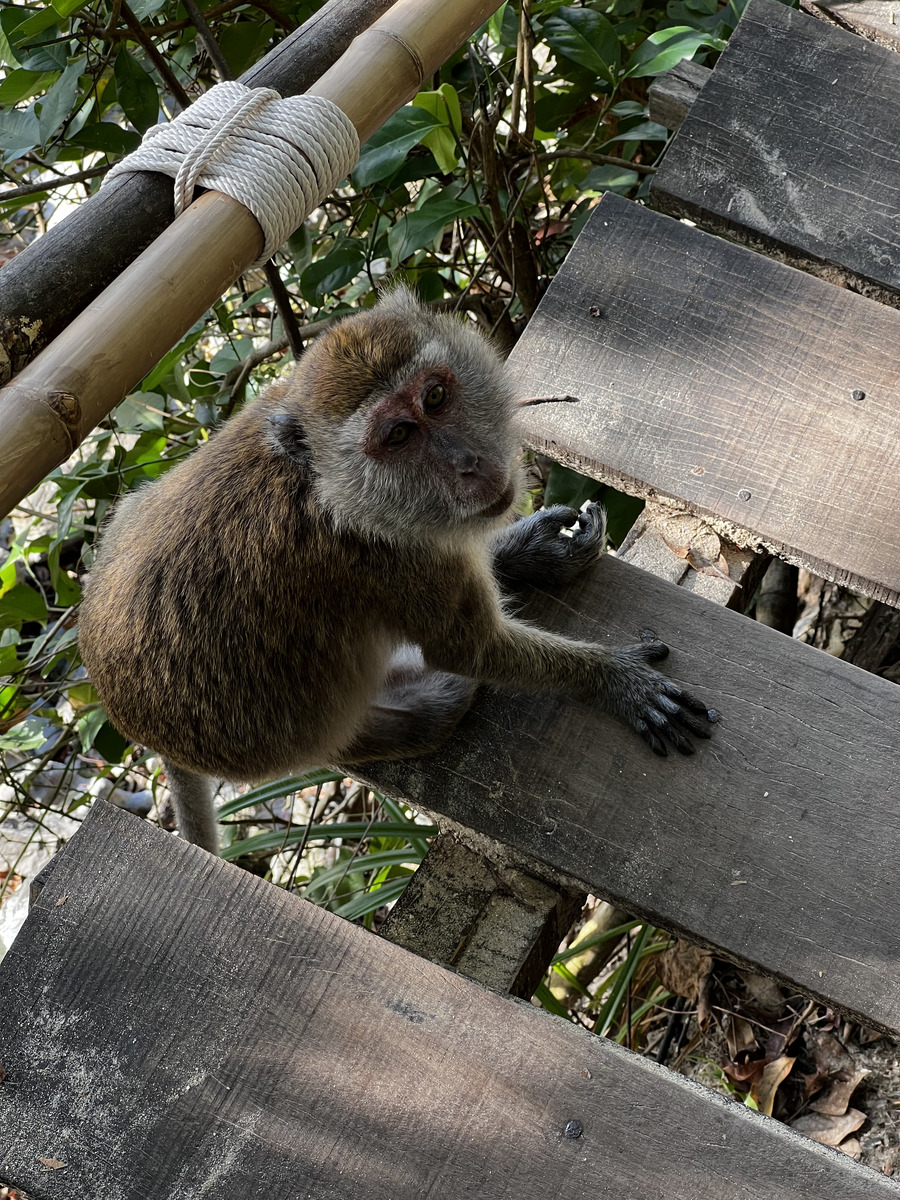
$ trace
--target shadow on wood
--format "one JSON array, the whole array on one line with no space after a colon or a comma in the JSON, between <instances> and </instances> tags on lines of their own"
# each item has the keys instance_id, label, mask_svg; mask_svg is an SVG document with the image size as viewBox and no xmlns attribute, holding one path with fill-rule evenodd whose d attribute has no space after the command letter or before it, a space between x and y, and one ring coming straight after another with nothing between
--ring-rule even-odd
<instances>
[{"instance_id":1,"label":"shadow on wood","mask_svg":"<svg viewBox=\"0 0 900 1200\"><path fill-rule=\"evenodd\" d=\"M847 1158L529 1005L503 999L100 802L47 877L41 897L0 970L0 1058L7 1072L0 1090L0 1175L44 1200L96 1197L100 1200L263 1200L422 1200L543 1200L550 1194L573 1200L735 1200L898 1200L899 1187Z\"/></svg>"}]
</instances>

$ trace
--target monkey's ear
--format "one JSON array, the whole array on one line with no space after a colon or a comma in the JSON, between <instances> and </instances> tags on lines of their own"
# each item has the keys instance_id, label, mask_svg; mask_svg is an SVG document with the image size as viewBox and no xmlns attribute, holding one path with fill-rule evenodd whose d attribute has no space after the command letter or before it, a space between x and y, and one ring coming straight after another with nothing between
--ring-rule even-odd
<instances>
[{"instance_id":1,"label":"monkey's ear","mask_svg":"<svg viewBox=\"0 0 900 1200\"><path fill-rule=\"evenodd\" d=\"M275 448L295 463L308 468L312 463L312 452L306 439L305 432L299 420L294 416L283 411L270 414L265 418L267 431Z\"/></svg>"},{"instance_id":2,"label":"monkey's ear","mask_svg":"<svg viewBox=\"0 0 900 1200\"><path fill-rule=\"evenodd\" d=\"M381 312L416 316L421 314L422 306L413 291L404 284L399 284L382 290L379 296L378 307Z\"/></svg>"}]
</instances>

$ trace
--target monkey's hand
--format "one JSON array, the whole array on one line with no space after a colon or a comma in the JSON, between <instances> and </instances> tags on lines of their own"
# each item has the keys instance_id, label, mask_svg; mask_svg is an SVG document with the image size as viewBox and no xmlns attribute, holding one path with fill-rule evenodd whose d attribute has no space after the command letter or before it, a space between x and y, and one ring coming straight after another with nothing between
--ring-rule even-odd
<instances>
[{"instance_id":1,"label":"monkey's hand","mask_svg":"<svg viewBox=\"0 0 900 1200\"><path fill-rule=\"evenodd\" d=\"M687 734L706 739L711 736L711 726L719 720L719 714L688 693L678 684L668 679L648 664L663 660L668 654L670 648L658 641L647 641L612 651L613 668L605 682L603 701L608 710L628 722L657 755L667 756L667 741L683 754L694 754L694 748Z\"/></svg>"},{"instance_id":2,"label":"monkey's hand","mask_svg":"<svg viewBox=\"0 0 900 1200\"><path fill-rule=\"evenodd\" d=\"M546 587L565 585L598 560L606 544L605 513L599 505L591 504L581 515L572 508L560 505L539 511L510 525L499 534L493 545L493 563L495 573L501 584L514 589L529 584ZM574 533L563 532L577 523Z\"/></svg>"}]
</instances>

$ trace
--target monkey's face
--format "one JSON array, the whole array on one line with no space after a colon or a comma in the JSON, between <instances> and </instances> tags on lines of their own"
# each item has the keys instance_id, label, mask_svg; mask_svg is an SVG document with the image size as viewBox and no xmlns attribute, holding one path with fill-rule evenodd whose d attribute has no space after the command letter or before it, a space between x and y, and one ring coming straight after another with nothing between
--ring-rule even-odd
<instances>
[{"instance_id":1,"label":"monkey's face","mask_svg":"<svg viewBox=\"0 0 900 1200\"><path fill-rule=\"evenodd\" d=\"M433 537L501 521L518 495L519 481L512 421L513 400L502 364L477 332L450 317L429 314L407 295L395 295L372 312L345 322L317 348L318 365L312 358L299 375L312 384L304 422L310 437L318 496L341 526L390 537Z\"/></svg>"}]
</instances>

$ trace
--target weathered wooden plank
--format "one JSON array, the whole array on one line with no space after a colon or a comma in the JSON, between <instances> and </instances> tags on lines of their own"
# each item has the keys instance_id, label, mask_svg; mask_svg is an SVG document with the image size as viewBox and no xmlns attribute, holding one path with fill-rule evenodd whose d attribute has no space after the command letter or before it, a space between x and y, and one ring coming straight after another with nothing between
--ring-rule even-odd
<instances>
[{"instance_id":1,"label":"weathered wooden plank","mask_svg":"<svg viewBox=\"0 0 900 1200\"><path fill-rule=\"evenodd\" d=\"M845 1157L529 1005L507 1000L217 860L107 805L98 804L48 879L28 922L0 969L0 1058L7 1072L0 1093L0 1175L44 1200L89 1196L110 1200L238 1199L309 1200L542 1200L550 1194L573 1200L849 1200L897 1200L900 1187Z\"/></svg>"},{"instance_id":2,"label":"weathered wooden plank","mask_svg":"<svg viewBox=\"0 0 900 1200\"><path fill-rule=\"evenodd\" d=\"M509 360L522 396L576 396L580 403L543 404L522 409L524 435L532 447L634 494L675 498L741 544L760 544L817 573L897 605L900 599L900 406L900 313L607 193L597 207Z\"/></svg>"},{"instance_id":3,"label":"weathered wooden plank","mask_svg":"<svg viewBox=\"0 0 900 1200\"><path fill-rule=\"evenodd\" d=\"M713 73L709 68L687 60L683 61L652 81L648 90L648 112L650 119L673 131L679 129L702 88Z\"/></svg>"},{"instance_id":4,"label":"weathered wooden plank","mask_svg":"<svg viewBox=\"0 0 900 1200\"><path fill-rule=\"evenodd\" d=\"M894 51L900 51L900 4L895 0L801 0L800 7L815 16L834 21L839 25Z\"/></svg>"},{"instance_id":5,"label":"weathered wooden plank","mask_svg":"<svg viewBox=\"0 0 900 1200\"><path fill-rule=\"evenodd\" d=\"M900 1031L900 924L897 920L897 865L900 861L900 688L612 558L604 558L594 575L557 598L543 597L526 614L545 627L610 645L628 644L650 629L674 649L666 670L723 713L721 725L693 758L656 759L626 727L584 706L551 699L484 692L447 747L412 763L366 767L366 776L383 790L492 836L569 874L611 902L794 984L801 990L884 1028Z\"/></svg>"},{"instance_id":6,"label":"weathered wooden plank","mask_svg":"<svg viewBox=\"0 0 900 1200\"><path fill-rule=\"evenodd\" d=\"M700 92L651 184L652 205L678 216L688 216L710 230L722 232L837 280L884 302L900 306L900 59L890 50L773 0L751 0L712 76Z\"/></svg>"}]
</instances>

